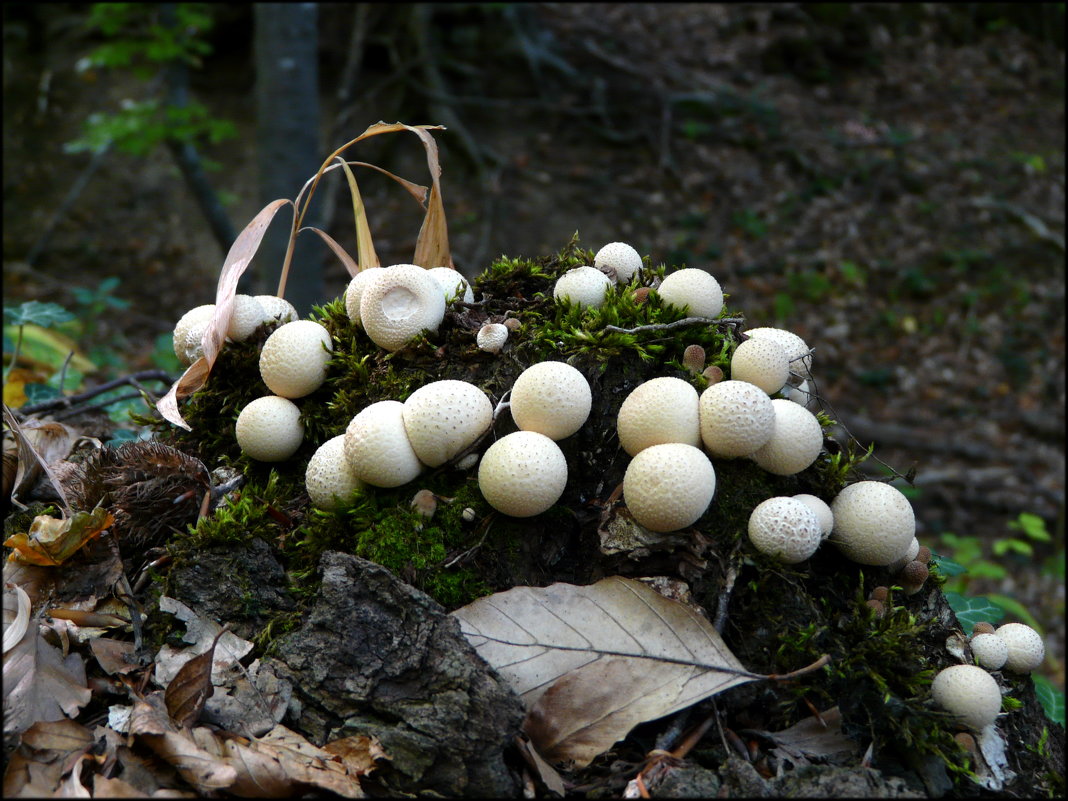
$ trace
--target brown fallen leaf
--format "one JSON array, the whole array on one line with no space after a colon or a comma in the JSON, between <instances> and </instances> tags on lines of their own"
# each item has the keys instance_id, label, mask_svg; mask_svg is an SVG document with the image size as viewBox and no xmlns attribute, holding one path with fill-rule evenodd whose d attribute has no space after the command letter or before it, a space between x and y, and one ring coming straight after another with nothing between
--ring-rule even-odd
<instances>
[{"instance_id":1,"label":"brown fallen leaf","mask_svg":"<svg viewBox=\"0 0 1068 801\"><path fill-rule=\"evenodd\" d=\"M106 509L98 507L90 512L81 511L66 519L58 519L48 515L35 516L28 532L14 533L3 544L13 549L8 560L46 567L53 567L61 565L86 544L97 537L114 522L114 518Z\"/></svg>"},{"instance_id":2,"label":"brown fallen leaf","mask_svg":"<svg viewBox=\"0 0 1068 801\"><path fill-rule=\"evenodd\" d=\"M165 691L164 698L168 712L178 726L188 729L199 717L207 700L214 692L211 676L215 649L225 629L215 637L208 651L187 661L168 684Z\"/></svg>"},{"instance_id":3,"label":"brown fallen leaf","mask_svg":"<svg viewBox=\"0 0 1068 801\"><path fill-rule=\"evenodd\" d=\"M16 442L14 475L10 478L11 488L10 499L19 504L19 495L30 491L43 471L47 475L63 502L67 506L63 488L50 466L56 462L67 458L80 435L73 429L62 423L29 418L20 423L5 403L2 414L8 426L4 433L5 458L10 451L5 446L10 437Z\"/></svg>"}]
</instances>

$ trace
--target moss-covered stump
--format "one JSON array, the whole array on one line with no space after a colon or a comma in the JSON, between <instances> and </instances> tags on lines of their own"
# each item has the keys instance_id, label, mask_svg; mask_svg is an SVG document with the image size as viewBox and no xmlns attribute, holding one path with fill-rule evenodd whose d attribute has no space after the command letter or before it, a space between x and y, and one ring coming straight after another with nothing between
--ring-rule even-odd
<instances>
[{"instance_id":1,"label":"moss-covered stump","mask_svg":"<svg viewBox=\"0 0 1068 801\"><path fill-rule=\"evenodd\" d=\"M820 412L825 448L810 467L792 476L774 476L747 459L713 459L717 480L713 502L693 527L657 536L634 523L618 493L629 458L616 437L616 414L631 389L656 376L676 376L703 392L709 380L683 362L687 347L699 344L706 361L729 377L730 359L745 323L738 310L726 307L715 321L695 324L647 290L665 275L665 267L649 265L628 285L610 288L602 307L590 310L552 299L553 281L570 268L592 263L593 254L573 240L557 255L538 259L500 258L472 282L476 303L452 302L439 329L392 353L380 349L348 318L341 298L316 309L311 316L328 329L334 346L325 382L316 392L297 400L306 436L298 452L285 462L265 465L244 457L234 439L234 423L243 405L269 392L258 375L258 352L270 330L224 350L205 385L182 408L191 432L158 425L160 439L201 459L209 469L240 473L244 480L208 516L169 543L175 562L164 590L231 622L267 656L292 651L295 635L330 616L323 604L321 562L325 553L348 554L381 566L449 611L483 595L521 585L543 586L558 581L586 584L608 575L659 576L684 580L741 663L760 673L787 673L830 654L828 667L789 682L756 682L734 688L715 698L724 725L739 731L781 731L818 711L838 707L854 767L866 753L872 772L812 780L811 788L879 786L894 794L981 795L995 791L976 782L975 763L955 738L953 722L930 701L929 683L936 671L953 663L945 642L958 625L933 575L921 591L907 597L888 568L858 566L827 545L799 565L784 565L754 550L746 536L749 513L768 497L809 493L829 502L853 477L850 470L864 454L825 435L832 421ZM396 489L368 488L332 512L313 508L304 489L305 467L318 446L343 432L355 414L377 400L402 400L432 380L470 381L499 403L526 366L549 359L567 361L586 377L594 395L590 416L579 432L558 442L568 464L568 481L562 496L550 510L526 519L496 512L479 493L475 470L459 457ZM1028 678L1001 677L1015 710L1000 727L1010 739L1011 791L1029 796L1063 789L1063 729L1045 719ZM706 737L690 755L691 765L717 772L723 786L734 786L725 767L737 756L722 737ZM511 335L500 353L480 351L474 337L483 324L510 320ZM647 724L618 745L613 757L639 763L655 743ZM470 449L478 454L516 428L508 413L500 413L491 432ZM438 506L429 519L411 507L418 490L433 492ZM891 587L885 615L878 615L866 601L876 586ZM344 715L323 712L309 728L342 730ZM764 792L774 794L768 762L753 761ZM218 585L204 591L202 574L208 564ZM591 795L613 784L590 779ZM589 777L605 771L607 762L586 769ZM328 710L332 701L308 701ZM419 783L411 773L406 790Z\"/></svg>"}]
</instances>

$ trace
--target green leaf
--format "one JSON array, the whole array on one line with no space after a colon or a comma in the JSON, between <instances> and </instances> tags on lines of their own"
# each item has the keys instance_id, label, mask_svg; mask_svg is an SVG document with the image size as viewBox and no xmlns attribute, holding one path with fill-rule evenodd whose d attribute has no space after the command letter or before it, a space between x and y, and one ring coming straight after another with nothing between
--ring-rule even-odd
<instances>
[{"instance_id":1,"label":"green leaf","mask_svg":"<svg viewBox=\"0 0 1068 801\"><path fill-rule=\"evenodd\" d=\"M994 624L1005 616L1005 610L984 597L966 597L954 592L946 592L945 596L962 627L966 631L971 631L975 623L983 621Z\"/></svg>"},{"instance_id":2,"label":"green leaf","mask_svg":"<svg viewBox=\"0 0 1068 801\"><path fill-rule=\"evenodd\" d=\"M1063 726L1065 725L1065 696L1064 691L1058 688L1045 676L1032 674L1033 681L1036 695L1046 714L1050 720Z\"/></svg>"},{"instance_id":3,"label":"green leaf","mask_svg":"<svg viewBox=\"0 0 1068 801\"><path fill-rule=\"evenodd\" d=\"M25 393L28 404L35 404L50 400L59 396L60 392L57 388L44 384L26 384L24 388Z\"/></svg>"},{"instance_id":4,"label":"green leaf","mask_svg":"<svg viewBox=\"0 0 1068 801\"><path fill-rule=\"evenodd\" d=\"M1033 555L1033 549L1030 544L1021 540L1009 538L996 541L993 546L994 555L1001 556L1009 552L1015 552L1029 557Z\"/></svg>"},{"instance_id":5,"label":"green leaf","mask_svg":"<svg viewBox=\"0 0 1068 801\"><path fill-rule=\"evenodd\" d=\"M961 575L967 572L967 568L950 558L932 553L931 562L943 576L950 577Z\"/></svg>"},{"instance_id":6,"label":"green leaf","mask_svg":"<svg viewBox=\"0 0 1068 801\"><path fill-rule=\"evenodd\" d=\"M991 593L986 598L991 602L1036 630L1042 635L1044 628L1027 608L1013 598L1001 594Z\"/></svg>"},{"instance_id":7,"label":"green leaf","mask_svg":"<svg viewBox=\"0 0 1068 801\"><path fill-rule=\"evenodd\" d=\"M52 303L42 303L38 301L28 301L16 307L4 307L4 318L8 323L16 325L34 324L46 327L66 322L74 319L74 315L58 304Z\"/></svg>"},{"instance_id":8,"label":"green leaf","mask_svg":"<svg viewBox=\"0 0 1068 801\"><path fill-rule=\"evenodd\" d=\"M1008 523L1008 527L1015 530L1022 531L1025 535L1031 539L1044 542L1051 542L1051 537L1047 530L1045 522L1042 518L1036 515L1024 512L1020 514L1016 520Z\"/></svg>"}]
</instances>

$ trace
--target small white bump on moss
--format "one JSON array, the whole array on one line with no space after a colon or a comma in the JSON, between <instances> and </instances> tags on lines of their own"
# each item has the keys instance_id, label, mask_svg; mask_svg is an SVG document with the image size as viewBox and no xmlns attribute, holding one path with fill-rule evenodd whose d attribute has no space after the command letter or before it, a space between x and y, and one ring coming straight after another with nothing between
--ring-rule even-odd
<instances>
[{"instance_id":1,"label":"small white bump on moss","mask_svg":"<svg viewBox=\"0 0 1068 801\"><path fill-rule=\"evenodd\" d=\"M944 669L935 676L931 686L932 695L935 703L955 716L960 723L976 731L980 731L995 721L1002 705L1002 698L998 682L985 669L972 665L955 665Z\"/></svg>"},{"instance_id":2,"label":"small white bump on moss","mask_svg":"<svg viewBox=\"0 0 1068 801\"><path fill-rule=\"evenodd\" d=\"M632 459L625 473L623 483L623 497L628 510L637 522L650 531L659 532L675 531L691 525L701 518L712 501L716 485L716 475L712 463L698 447L680 443L665 443L645 448Z\"/></svg>"},{"instance_id":3,"label":"small white bump on moss","mask_svg":"<svg viewBox=\"0 0 1068 801\"><path fill-rule=\"evenodd\" d=\"M675 377L661 376L644 382L633 389L624 400L617 415L617 432L620 444L631 458L642 450L653 445L675 442L697 447L701 445L699 414L699 397L695 388L684 380Z\"/></svg>"},{"instance_id":4,"label":"small white bump on moss","mask_svg":"<svg viewBox=\"0 0 1068 801\"><path fill-rule=\"evenodd\" d=\"M441 287L425 268L409 264L401 264L388 267L374 277L361 293L359 317L366 333L379 347L392 352L400 349L425 329L435 333L444 318L445 298Z\"/></svg>"},{"instance_id":5,"label":"small white bump on moss","mask_svg":"<svg viewBox=\"0 0 1068 801\"><path fill-rule=\"evenodd\" d=\"M980 666L988 670L999 670L1004 666L1008 658L1009 652L1008 647L1004 640L995 633L981 633L973 636L969 643L973 655Z\"/></svg>"},{"instance_id":6,"label":"small white bump on moss","mask_svg":"<svg viewBox=\"0 0 1068 801\"><path fill-rule=\"evenodd\" d=\"M1042 664L1045 653L1044 643L1040 634L1032 627L1019 623L1008 623L997 628L994 633L1007 645L1008 653L1004 668L1015 673L1029 673Z\"/></svg>"},{"instance_id":7,"label":"small white bump on moss","mask_svg":"<svg viewBox=\"0 0 1068 801\"><path fill-rule=\"evenodd\" d=\"M867 565L889 565L905 555L915 534L915 516L910 502L900 491L886 483L871 480L857 482L842 489L831 503L834 525L830 539L850 560Z\"/></svg>"},{"instance_id":8,"label":"small white bump on moss","mask_svg":"<svg viewBox=\"0 0 1068 801\"><path fill-rule=\"evenodd\" d=\"M447 267L436 267L428 270L429 275L437 281L443 292L446 304L450 303L459 296L465 303L472 303L474 299L473 292L466 278L457 270Z\"/></svg>"},{"instance_id":9,"label":"small white bump on moss","mask_svg":"<svg viewBox=\"0 0 1068 801\"><path fill-rule=\"evenodd\" d=\"M255 297L243 294L236 294L234 298L231 318L227 331L227 336L236 343L247 340L257 328L265 322L266 312L261 303Z\"/></svg>"},{"instance_id":10,"label":"small white bump on moss","mask_svg":"<svg viewBox=\"0 0 1068 801\"><path fill-rule=\"evenodd\" d=\"M771 401L774 413L774 421L772 433L767 442L751 455L753 460L767 472L783 476L796 474L810 466L818 456L823 445L822 429L816 417L806 409L785 399L779 398Z\"/></svg>"},{"instance_id":11,"label":"small white bump on moss","mask_svg":"<svg viewBox=\"0 0 1068 801\"><path fill-rule=\"evenodd\" d=\"M319 388L325 379L327 366L332 354L332 340L327 328L311 320L298 320L281 325L265 341L260 354L259 368L262 379L269 389L277 395L290 398L304 397Z\"/></svg>"},{"instance_id":12,"label":"small white bump on moss","mask_svg":"<svg viewBox=\"0 0 1068 801\"><path fill-rule=\"evenodd\" d=\"M345 290L344 297L346 311L351 322L362 327L362 321L360 315L360 305L364 291L377 277L386 268L378 267L371 267L359 271L350 281Z\"/></svg>"},{"instance_id":13,"label":"small white bump on moss","mask_svg":"<svg viewBox=\"0 0 1068 801\"><path fill-rule=\"evenodd\" d=\"M205 304L194 308L186 312L178 321L173 332L173 345L175 354L180 363L187 366L198 360L203 354L202 341L204 333L213 316L215 309L215 304Z\"/></svg>"},{"instance_id":14,"label":"small white bump on moss","mask_svg":"<svg viewBox=\"0 0 1068 801\"><path fill-rule=\"evenodd\" d=\"M489 323L481 327L476 336L476 344L479 349L491 353L498 353L503 347L507 340L509 331L508 327L499 323Z\"/></svg>"},{"instance_id":15,"label":"small white bump on moss","mask_svg":"<svg viewBox=\"0 0 1068 801\"><path fill-rule=\"evenodd\" d=\"M308 462L305 475L305 486L312 503L318 508L332 511L350 500L354 493L365 490L365 484L354 473L344 451L344 435L338 435L328 440L319 447Z\"/></svg>"},{"instance_id":16,"label":"small white bump on moss","mask_svg":"<svg viewBox=\"0 0 1068 801\"><path fill-rule=\"evenodd\" d=\"M559 277L553 287L553 297L557 300L566 300L583 307L599 308L603 304L606 291L612 284L611 279L599 270L589 266L579 266L569 270Z\"/></svg>"},{"instance_id":17,"label":"small white bump on moss","mask_svg":"<svg viewBox=\"0 0 1068 801\"><path fill-rule=\"evenodd\" d=\"M765 444L771 438L774 428L775 410L768 395L757 387L747 382L729 380L716 383L704 390L699 399L699 414L701 437L705 447L712 456L720 458L735 458L749 456Z\"/></svg>"},{"instance_id":18,"label":"small white bump on moss","mask_svg":"<svg viewBox=\"0 0 1068 801\"><path fill-rule=\"evenodd\" d=\"M716 318L722 310L724 301L722 290L718 282L709 272L696 268L683 268L667 275L656 290L663 301L681 309L685 309L690 316Z\"/></svg>"},{"instance_id":19,"label":"small white bump on moss","mask_svg":"<svg viewBox=\"0 0 1068 801\"><path fill-rule=\"evenodd\" d=\"M370 404L351 419L344 435L344 451L356 476L366 483L379 487L388 488L400 486L416 478L423 467L408 438L403 419L404 404L395 400L384 400Z\"/></svg>"},{"instance_id":20,"label":"small white bump on moss","mask_svg":"<svg viewBox=\"0 0 1068 801\"><path fill-rule=\"evenodd\" d=\"M235 428L236 439L241 450L252 459L265 462L281 462L289 458L298 450L303 440L303 428L298 407L286 398L272 395L259 398L246 405L238 415Z\"/></svg>"},{"instance_id":21,"label":"small white bump on moss","mask_svg":"<svg viewBox=\"0 0 1068 801\"><path fill-rule=\"evenodd\" d=\"M525 369L514 381L509 400L511 414L518 428L543 434L554 440L559 440L576 433L588 418L592 405L592 392L587 380L579 370L564 362L550 360L536 363Z\"/></svg>"},{"instance_id":22,"label":"small white bump on moss","mask_svg":"<svg viewBox=\"0 0 1068 801\"><path fill-rule=\"evenodd\" d=\"M747 339L737 346L731 360L731 379L752 383L770 395L780 391L786 383L789 376L789 363L785 352L779 343L769 338Z\"/></svg>"},{"instance_id":23,"label":"small white bump on moss","mask_svg":"<svg viewBox=\"0 0 1068 801\"><path fill-rule=\"evenodd\" d=\"M549 437L534 431L516 431L497 440L485 452L480 462L478 472L478 486L485 500L496 510L512 517L530 517L545 512L557 502L565 489L567 478L567 462L558 445Z\"/></svg>"},{"instance_id":24,"label":"small white bump on moss","mask_svg":"<svg viewBox=\"0 0 1068 801\"><path fill-rule=\"evenodd\" d=\"M403 422L408 439L419 460L430 468L440 466L474 443L492 424L493 406L486 394L479 387L467 382L447 379L429 383L414 391L403 404Z\"/></svg>"},{"instance_id":25,"label":"small white bump on moss","mask_svg":"<svg viewBox=\"0 0 1068 801\"><path fill-rule=\"evenodd\" d=\"M639 253L629 244L622 242L611 242L599 249L595 255L593 267L609 276L618 284L627 284L643 267L643 260Z\"/></svg>"},{"instance_id":26,"label":"small white bump on moss","mask_svg":"<svg viewBox=\"0 0 1068 801\"><path fill-rule=\"evenodd\" d=\"M822 533L820 523L811 507L803 501L789 497L778 496L767 499L756 506L751 513L748 522L748 535L751 542L758 550L786 564L795 564L809 558L817 549L822 539Z\"/></svg>"}]
</instances>

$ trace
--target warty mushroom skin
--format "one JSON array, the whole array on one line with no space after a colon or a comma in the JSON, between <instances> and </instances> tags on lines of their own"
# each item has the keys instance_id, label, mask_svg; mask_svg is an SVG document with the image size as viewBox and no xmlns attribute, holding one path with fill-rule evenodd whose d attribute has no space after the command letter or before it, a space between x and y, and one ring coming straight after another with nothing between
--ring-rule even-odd
<instances>
[{"instance_id":1,"label":"warty mushroom skin","mask_svg":"<svg viewBox=\"0 0 1068 801\"><path fill-rule=\"evenodd\" d=\"M259 359L259 368L262 380L274 394L290 398L304 397L319 388L325 379L327 366L332 354L333 345L329 331L321 324L308 320L299 320L281 325L264 342Z\"/></svg>"},{"instance_id":2,"label":"warty mushroom skin","mask_svg":"<svg viewBox=\"0 0 1068 801\"><path fill-rule=\"evenodd\" d=\"M441 287L426 269L410 264L400 264L388 267L373 278L360 295L360 321L365 331L375 344L387 351L399 350L423 330L436 332L444 317L445 297Z\"/></svg>"},{"instance_id":3,"label":"warty mushroom skin","mask_svg":"<svg viewBox=\"0 0 1068 801\"><path fill-rule=\"evenodd\" d=\"M309 461L305 473L305 484L306 490L314 506L326 510L335 509L355 493L365 488L365 484L355 475L345 454L344 445L344 434L329 439L318 448Z\"/></svg>"},{"instance_id":4,"label":"warty mushroom skin","mask_svg":"<svg viewBox=\"0 0 1068 801\"><path fill-rule=\"evenodd\" d=\"M705 447L712 456L720 458L735 458L748 456L764 445L770 438L774 430L775 410L767 394L754 385L740 381L728 380L718 382L706 388L699 398L699 414L701 437Z\"/></svg>"},{"instance_id":5,"label":"warty mushroom skin","mask_svg":"<svg viewBox=\"0 0 1068 801\"><path fill-rule=\"evenodd\" d=\"M514 381L509 399L512 418L521 430L536 431L557 441L573 434L585 423L592 407L592 392L587 380L579 370L564 362L550 360L536 363L525 369Z\"/></svg>"},{"instance_id":6,"label":"warty mushroom skin","mask_svg":"<svg viewBox=\"0 0 1068 801\"><path fill-rule=\"evenodd\" d=\"M785 351L790 364L791 375L803 379L810 375L812 359L808 346L801 337L788 330L771 327L759 327L750 329L744 332L749 338L760 338L767 337L779 343Z\"/></svg>"},{"instance_id":7,"label":"warty mushroom skin","mask_svg":"<svg viewBox=\"0 0 1068 801\"><path fill-rule=\"evenodd\" d=\"M1041 664L1045 653L1044 643L1040 634L1034 629L1024 624L1018 623L1007 623L997 628L994 633L1006 644L1008 651L1007 659L1004 664L1004 669L1017 673L1029 673Z\"/></svg>"},{"instance_id":8,"label":"warty mushroom skin","mask_svg":"<svg viewBox=\"0 0 1068 801\"><path fill-rule=\"evenodd\" d=\"M558 445L549 437L534 431L516 431L501 438L492 444L483 455L478 467L478 486L485 500L496 510L512 517L530 517L544 512L553 506L563 493L567 479L567 462Z\"/></svg>"},{"instance_id":9,"label":"warty mushroom skin","mask_svg":"<svg viewBox=\"0 0 1068 801\"><path fill-rule=\"evenodd\" d=\"M484 392L472 383L447 379L428 383L414 391L403 404L402 418L409 442L420 462L429 467L438 467L454 457L476 441L492 424L493 406Z\"/></svg>"},{"instance_id":10,"label":"warty mushroom skin","mask_svg":"<svg viewBox=\"0 0 1068 801\"><path fill-rule=\"evenodd\" d=\"M809 494L797 494L792 497L805 503L814 512L821 527L821 541L826 539L830 534L833 528L833 515L829 505L821 499L816 496Z\"/></svg>"},{"instance_id":11,"label":"warty mushroom skin","mask_svg":"<svg viewBox=\"0 0 1068 801\"><path fill-rule=\"evenodd\" d=\"M1008 658L1009 652L1008 647L1004 640L993 633L980 633L973 636L969 642L972 654L980 666L988 670L999 670L1004 666Z\"/></svg>"},{"instance_id":12,"label":"warty mushroom skin","mask_svg":"<svg viewBox=\"0 0 1068 801\"><path fill-rule=\"evenodd\" d=\"M482 326L479 330L476 336L476 344L479 349L491 353L498 353L503 347L507 340L509 331L508 327L500 323L489 323Z\"/></svg>"},{"instance_id":13,"label":"warty mushroom skin","mask_svg":"<svg viewBox=\"0 0 1068 801\"><path fill-rule=\"evenodd\" d=\"M772 433L765 444L751 454L751 458L767 472L783 476L796 474L812 465L823 447L822 429L816 417L805 408L783 398L778 398L771 401L774 413Z\"/></svg>"},{"instance_id":14,"label":"warty mushroom skin","mask_svg":"<svg viewBox=\"0 0 1068 801\"><path fill-rule=\"evenodd\" d=\"M379 267L371 267L359 271L350 281L346 288L344 295L346 310L351 322L362 327L362 321L360 315L360 304L364 291L385 268Z\"/></svg>"},{"instance_id":15,"label":"warty mushroom skin","mask_svg":"<svg viewBox=\"0 0 1068 801\"><path fill-rule=\"evenodd\" d=\"M722 290L718 282L709 272L696 268L683 268L667 275L656 290L663 301L680 309L686 309L689 316L715 318L722 312L724 299Z\"/></svg>"},{"instance_id":16,"label":"warty mushroom skin","mask_svg":"<svg viewBox=\"0 0 1068 801\"><path fill-rule=\"evenodd\" d=\"M176 324L173 334L173 345L175 354L181 364L189 366L203 355L202 342L204 333L213 316L215 309L215 304L204 304L187 311Z\"/></svg>"},{"instance_id":17,"label":"warty mushroom skin","mask_svg":"<svg viewBox=\"0 0 1068 801\"><path fill-rule=\"evenodd\" d=\"M731 379L752 383L770 395L777 393L783 388L789 377L789 363L786 353L780 344L772 339L765 337L745 340L739 344L732 355L731 364Z\"/></svg>"},{"instance_id":18,"label":"warty mushroom skin","mask_svg":"<svg viewBox=\"0 0 1068 801\"><path fill-rule=\"evenodd\" d=\"M786 564L795 564L809 558L817 549L822 539L821 525L813 509L803 501L795 498L779 496L767 499L756 506L751 513L748 522L748 535L751 542L758 550Z\"/></svg>"},{"instance_id":19,"label":"warty mushroom skin","mask_svg":"<svg viewBox=\"0 0 1068 801\"><path fill-rule=\"evenodd\" d=\"M595 255L593 267L609 275L614 276L614 282L618 284L627 284L633 276L643 268L643 262L641 256L631 245L621 242L611 242L600 248Z\"/></svg>"},{"instance_id":20,"label":"warty mushroom skin","mask_svg":"<svg viewBox=\"0 0 1068 801\"><path fill-rule=\"evenodd\" d=\"M255 295L255 299L259 302L264 312L264 322L278 322L283 323L295 321L299 318L295 307L288 301L283 298L273 295Z\"/></svg>"},{"instance_id":21,"label":"warty mushroom skin","mask_svg":"<svg viewBox=\"0 0 1068 801\"><path fill-rule=\"evenodd\" d=\"M267 462L281 462L291 457L299 448L303 440L303 428L298 407L291 401L280 396L270 395L253 400L242 409L238 416L235 427L235 436L241 450L252 459Z\"/></svg>"},{"instance_id":22,"label":"warty mushroom skin","mask_svg":"<svg viewBox=\"0 0 1068 801\"><path fill-rule=\"evenodd\" d=\"M931 685L932 696L936 704L954 715L960 723L976 731L980 731L995 721L1002 705L1002 697L998 683L987 671L978 666L962 664L945 668L936 675Z\"/></svg>"},{"instance_id":23,"label":"warty mushroom skin","mask_svg":"<svg viewBox=\"0 0 1068 801\"><path fill-rule=\"evenodd\" d=\"M473 292L466 278L457 270L447 267L436 267L428 270L429 275L436 280L441 287L445 298L446 304L450 303L459 296L465 303L471 303L474 299Z\"/></svg>"},{"instance_id":24,"label":"warty mushroom skin","mask_svg":"<svg viewBox=\"0 0 1068 801\"><path fill-rule=\"evenodd\" d=\"M896 488L879 481L859 481L842 489L831 503L834 525L830 539L850 560L867 565L888 565L905 555L915 534L915 519L913 510L907 498Z\"/></svg>"},{"instance_id":25,"label":"warty mushroom skin","mask_svg":"<svg viewBox=\"0 0 1068 801\"><path fill-rule=\"evenodd\" d=\"M667 376L661 376L646 381L634 388L623 401L617 414L617 433L620 444L631 458L647 447L670 442L678 442L697 447L701 444L699 413L699 396L693 386L679 378Z\"/></svg>"},{"instance_id":26,"label":"warty mushroom skin","mask_svg":"<svg viewBox=\"0 0 1068 801\"><path fill-rule=\"evenodd\" d=\"M637 522L650 531L659 532L675 531L691 525L705 513L715 493L716 475L712 463L699 448L684 443L665 443L645 448L632 459L625 472L623 483L623 497L628 510Z\"/></svg>"},{"instance_id":27,"label":"warty mushroom skin","mask_svg":"<svg viewBox=\"0 0 1068 801\"><path fill-rule=\"evenodd\" d=\"M346 428L344 450L356 476L368 484L385 488L401 486L417 477L423 467L408 438L403 419L403 404L395 400L383 400L371 404L353 417Z\"/></svg>"},{"instance_id":28,"label":"warty mushroom skin","mask_svg":"<svg viewBox=\"0 0 1068 801\"><path fill-rule=\"evenodd\" d=\"M554 285L553 297L558 300L566 299L580 306L598 308L603 304L606 291L612 284L611 279L599 270L589 266L579 266L569 270L559 277Z\"/></svg>"}]
</instances>

